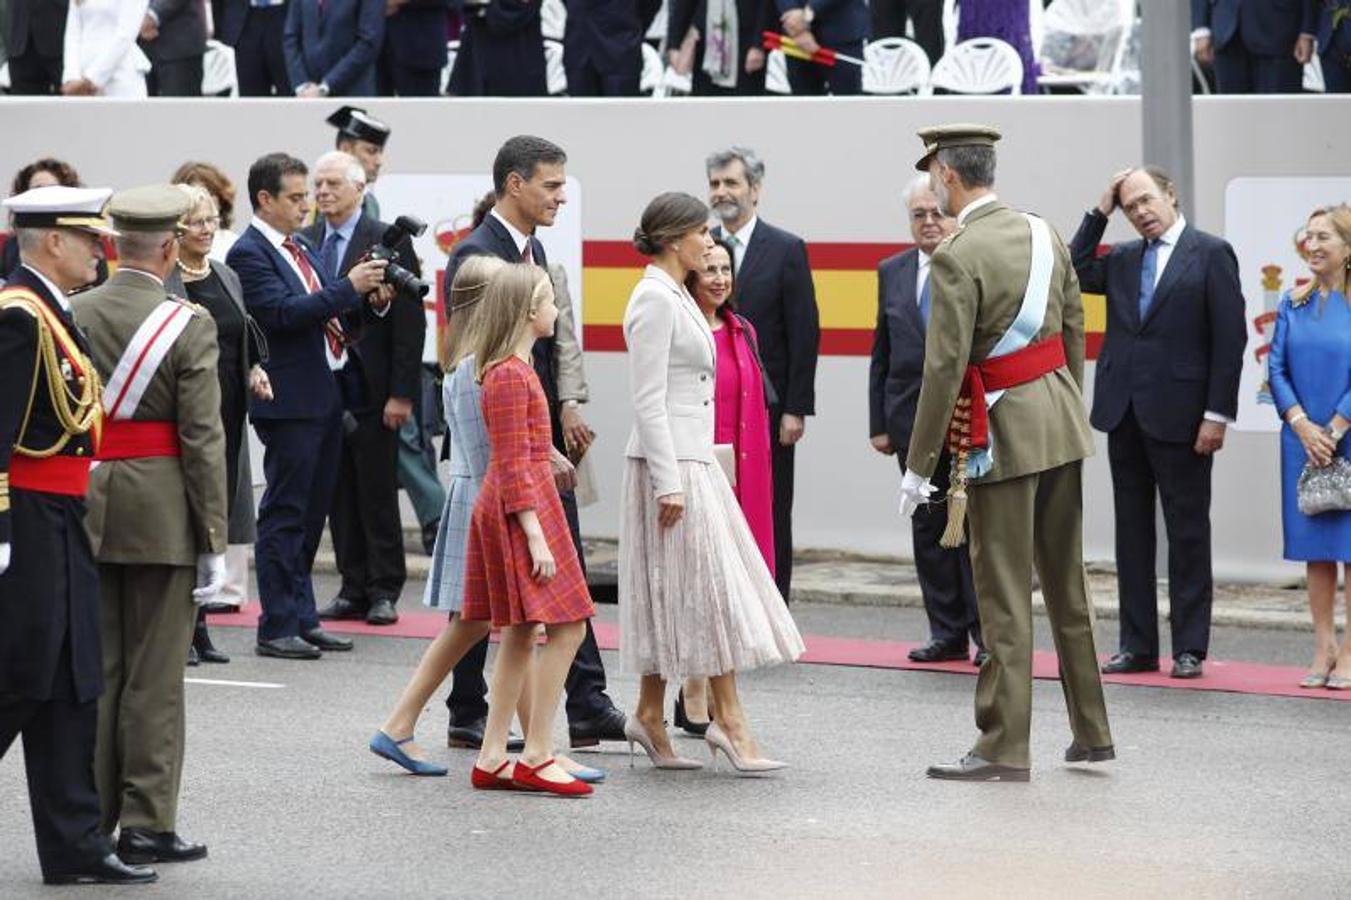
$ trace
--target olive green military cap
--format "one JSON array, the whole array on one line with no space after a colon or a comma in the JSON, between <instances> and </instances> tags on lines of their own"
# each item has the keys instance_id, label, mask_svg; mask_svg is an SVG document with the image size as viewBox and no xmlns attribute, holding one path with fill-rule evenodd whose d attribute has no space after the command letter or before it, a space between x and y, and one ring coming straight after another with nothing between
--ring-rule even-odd
<instances>
[{"instance_id":1,"label":"olive green military cap","mask_svg":"<svg viewBox=\"0 0 1351 900\"><path fill-rule=\"evenodd\" d=\"M153 184L116 192L109 202L107 210L118 230L124 232L162 232L175 230L180 219L188 210L191 202L186 192L178 186L167 184Z\"/></svg>"},{"instance_id":2,"label":"olive green military cap","mask_svg":"<svg viewBox=\"0 0 1351 900\"><path fill-rule=\"evenodd\" d=\"M923 172L928 170L929 163L933 155L940 150L962 146L981 146L992 147L1002 136L1000 131L992 127L978 124L949 124L923 128L918 131L918 135L924 144L924 155L916 162L916 169Z\"/></svg>"}]
</instances>

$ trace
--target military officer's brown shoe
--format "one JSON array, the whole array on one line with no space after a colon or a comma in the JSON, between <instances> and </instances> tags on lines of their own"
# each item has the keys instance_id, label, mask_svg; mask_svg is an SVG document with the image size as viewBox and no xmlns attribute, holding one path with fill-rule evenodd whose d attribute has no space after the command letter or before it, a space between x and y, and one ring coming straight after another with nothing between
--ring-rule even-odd
<instances>
[{"instance_id":1,"label":"military officer's brown shoe","mask_svg":"<svg viewBox=\"0 0 1351 900\"><path fill-rule=\"evenodd\" d=\"M1115 759L1114 747L1110 745L1103 747L1087 747L1075 741L1066 750L1064 756L1065 761L1070 763L1087 762L1091 763L1108 761Z\"/></svg>"},{"instance_id":2,"label":"military officer's brown shoe","mask_svg":"<svg viewBox=\"0 0 1351 900\"><path fill-rule=\"evenodd\" d=\"M954 764L937 764L929 767L926 773L928 777L941 780L1030 782L1030 769L1005 765L986 761L973 753L969 753Z\"/></svg>"}]
</instances>

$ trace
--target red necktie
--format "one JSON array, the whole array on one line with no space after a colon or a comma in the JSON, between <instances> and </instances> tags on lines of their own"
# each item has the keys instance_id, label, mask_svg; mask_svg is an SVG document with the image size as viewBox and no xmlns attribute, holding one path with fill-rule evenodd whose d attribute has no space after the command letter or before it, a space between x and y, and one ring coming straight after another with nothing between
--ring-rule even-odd
<instances>
[{"instance_id":1,"label":"red necktie","mask_svg":"<svg viewBox=\"0 0 1351 900\"><path fill-rule=\"evenodd\" d=\"M313 268L302 250L292 237L287 236L282 242L282 246L291 255L301 272L307 291L313 293L320 291L322 286ZM325 324L325 335L331 355L341 363L345 358L345 342L343 329L337 318L331 318Z\"/></svg>"}]
</instances>

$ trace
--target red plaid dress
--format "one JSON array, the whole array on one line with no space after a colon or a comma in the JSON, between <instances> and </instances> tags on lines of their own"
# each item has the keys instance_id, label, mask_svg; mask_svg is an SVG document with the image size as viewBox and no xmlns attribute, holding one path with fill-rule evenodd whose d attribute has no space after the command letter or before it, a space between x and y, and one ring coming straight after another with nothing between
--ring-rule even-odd
<instances>
[{"instance_id":1,"label":"red plaid dress","mask_svg":"<svg viewBox=\"0 0 1351 900\"><path fill-rule=\"evenodd\" d=\"M513 356L487 371L482 386L482 410L490 445L490 461L471 517L467 551L463 615L466 620L489 620L497 627L529 623L553 624L580 621L595 613L554 481L551 465L551 431L545 394L532 366ZM543 585L531 577L532 562L525 535L514 513L534 508L558 569L553 579Z\"/></svg>"}]
</instances>

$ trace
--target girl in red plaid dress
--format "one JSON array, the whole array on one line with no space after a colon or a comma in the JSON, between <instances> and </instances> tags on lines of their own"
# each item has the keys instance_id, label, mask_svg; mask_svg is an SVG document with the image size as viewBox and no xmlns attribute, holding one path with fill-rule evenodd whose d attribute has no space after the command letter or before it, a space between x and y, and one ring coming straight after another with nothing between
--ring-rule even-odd
<instances>
[{"instance_id":1,"label":"girl in red plaid dress","mask_svg":"<svg viewBox=\"0 0 1351 900\"><path fill-rule=\"evenodd\" d=\"M553 758L553 725L566 674L584 634L584 621L595 612L567 525L554 478L553 452L546 396L529 360L534 341L552 334L558 312L547 272L531 265L509 265L493 277L483 302L478 333L473 337L475 363L482 388L482 408L490 445L490 460L470 522L462 616L466 621L489 620L501 633L482 748L471 778L474 787L485 789L528 789L574 796L591 794L591 787L568 774ZM523 690L529 689L532 700L524 750L512 768L506 752L509 724ZM537 629L541 624L549 638L531 668Z\"/></svg>"}]
</instances>

